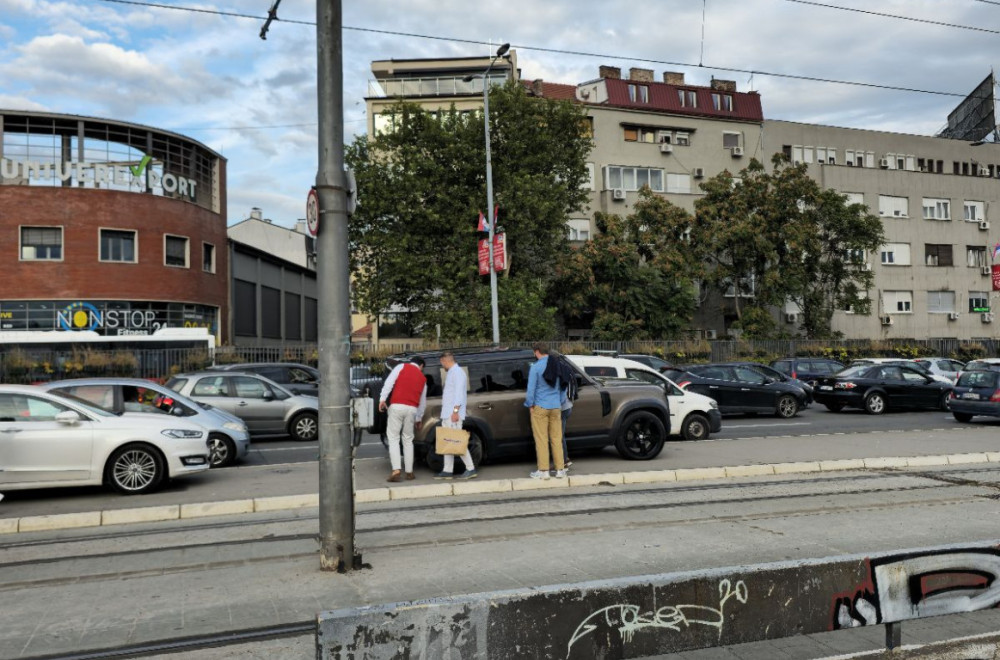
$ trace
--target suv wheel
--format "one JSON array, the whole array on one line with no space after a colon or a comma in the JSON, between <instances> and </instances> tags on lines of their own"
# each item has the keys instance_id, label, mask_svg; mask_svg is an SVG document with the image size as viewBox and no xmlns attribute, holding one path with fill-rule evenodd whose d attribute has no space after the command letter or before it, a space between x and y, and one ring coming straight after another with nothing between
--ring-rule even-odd
<instances>
[{"instance_id":1,"label":"suv wheel","mask_svg":"<svg viewBox=\"0 0 1000 660\"><path fill-rule=\"evenodd\" d=\"M615 444L616 448L622 457L629 460L649 460L655 458L662 450L666 437L666 432L663 424L657 416L647 411L636 411L626 417L619 431Z\"/></svg>"},{"instance_id":2,"label":"suv wheel","mask_svg":"<svg viewBox=\"0 0 1000 660\"><path fill-rule=\"evenodd\" d=\"M696 413L692 413L687 417L683 423L681 433L682 437L686 440L702 440L708 438L710 431L709 422L703 415Z\"/></svg>"},{"instance_id":3,"label":"suv wheel","mask_svg":"<svg viewBox=\"0 0 1000 660\"><path fill-rule=\"evenodd\" d=\"M290 425L290 433L297 441L313 441L318 439L318 421L317 414L312 412L303 412L295 416Z\"/></svg>"},{"instance_id":4,"label":"suv wheel","mask_svg":"<svg viewBox=\"0 0 1000 660\"><path fill-rule=\"evenodd\" d=\"M465 429L470 432L469 447L473 462L477 470L482 465L487 458L482 440L477 431L470 429ZM444 457L436 452L434 446L433 442L429 442L427 451L424 458L427 466L435 474L442 471ZM464 466L464 462L461 456L455 456L455 474L461 474L459 466Z\"/></svg>"}]
</instances>

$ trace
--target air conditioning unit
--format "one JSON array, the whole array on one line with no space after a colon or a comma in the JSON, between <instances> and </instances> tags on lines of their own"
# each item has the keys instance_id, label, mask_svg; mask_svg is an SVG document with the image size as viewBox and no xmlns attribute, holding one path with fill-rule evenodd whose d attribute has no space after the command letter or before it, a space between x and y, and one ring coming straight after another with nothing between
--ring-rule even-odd
<instances>
[{"instance_id":1,"label":"air conditioning unit","mask_svg":"<svg viewBox=\"0 0 1000 660\"><path fill-rule=\"evenodd\" d=\"M984 220L979 222L979 229L982 230L988 230L990 229L990 225L989 221Z\"/></svg>"},{"instance_id":2,"label":"air conditioning unit","mask_svg":"<svg viewBox=\"0 0 1000 660\"><path fill-rule=\"evenodd\" d=\"M710 330L705 330L705 338L709 340L712 340L717 339L717 331L714 329L708 329Z\"/></svg>"},{"instance_id":3,"label":"air conditioning unit","mask_svg":"<svg viewBox=\"0 0 1000 660\"><path fill-rule=\"evenodd\" d=\"M989 171L987 167L983 166L979 166L978 171L979 176L989 176Z\"/></svg>"},{"instance_id":4,"label":"air conditioning unit","mask_svg":"<svg viewBox=\"0 0 1000 660\"><path fill-rule=\"evenodd\" d=\"M955 321L959 320L959 313L955 312L950 312L952 313L949 313L948 317L950 321Z\"/></svg>"},{"instance_id":5,"label":"air conditioning unit","mask_svg":"<svg viewBox=\"0 0 1000 660\"><path fill-rule=\"evenodd\" d=\"M797 323L798 319L797 313L785 313L785 322L792 324Z\"/></svg>"},{"instance_id":6,"label":"air conditioning unit","mask_svg":"<svg viewBox=\"0 0 1000 660\"><path fill-rule=\"evenodd\" d=\"M668 143L661 143L659 147L661 154L671 154L673 150L673 145Z\"/></svg>"},{"instance_id":7,"label":"air conditioning unit","mask_svg":"<svg viewBox=\"0 0 1000 660\"><path fill-rule=\"evenodd\" d=\"M626 191L623 189L612 189L612 196L614 200L622 201L626 199Z\"/></svg>"},{"instance_id":8,"label":"air conditioning unit","mask_svg":"<svg viewBox=\"0 0 1000 660\"><path fill-rule=\"evenodd\" d=\"M693 177L696 178L703 178L704 176L704 169L702 168L694 168L693 173Z\"/></svg>"},{"instance_id":9,"label":"air conditioning unit","mask_svg":"<svg viewBox=\"0 0 1000 660\"><path fill-rule=\"evenodd\" d=\"M890 163L889 159L884 157L879 159L879 166L882 168L888 168Z\"/></svg>"},{"instance_id":10,"label":"air conditioning unit","mask_svg":"<svg viewBox=\"0 0 1000 660\"><path fill-rule=\"evenodd\" d=\"M881 325L886 326L890 326L894 323L891 315L882 315L880 317Z\"/></svg>"},{"instance_id":11,"label":"air conditioning unit","mask_svg":"<svg viewBox=\"0 0 1000 660\"><path fill-rule=\"evenodd\" d=\"M981 271L982 275L988 276L991 275L991 267L988 265L984 265L981 267Z\"/></svg>"},{"instance_id":12,"label":"air conditioning unit","mask_svg":"<svg viewBox=\"0 0 1000 660\"><path fill-rule=\"evenodd\" d=\"M736 146L737 147L732 147L731 152L732 157L741 157L744 155L744 151L742 147Z\"/></svg>"},{"instance_id":13,"label":"air conditioning unit","mask_svg":"<svg viewBox=\"0 0 1000 660\"><path fill-rule=\"evenodd\" d=\"M992 323L994 319L994 315L992 312L989 312L981 314L981 319L983 323Z\"/></svg>"}]
</instances>

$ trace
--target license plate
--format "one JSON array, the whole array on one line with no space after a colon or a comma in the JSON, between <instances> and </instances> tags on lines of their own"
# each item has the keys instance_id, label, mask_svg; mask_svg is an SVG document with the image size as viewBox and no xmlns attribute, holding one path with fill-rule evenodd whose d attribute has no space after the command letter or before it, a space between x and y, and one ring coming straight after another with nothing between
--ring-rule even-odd
<instances>
[{"instance_id":1,"label":"license plate","mask_svg":"<svg viewBox=\"0 0 1000 660\"><path fill-rule=\"evenodd\" d=\"M965 399L974 400L979 400L981 396L977 393L973 392L966 392L961 395L961 398Z\"/></svg>"},{"instance_id":2,"label":"license plate","mask_svg":"<svg viewBox=\"0 0 1000 660\"><path fill-rule=\"evenodd\" d=\"M833 387L828 385L823 385L819 387L820 390L825 391L830 391L834 388Z\"/></svg>"}]
</instances>

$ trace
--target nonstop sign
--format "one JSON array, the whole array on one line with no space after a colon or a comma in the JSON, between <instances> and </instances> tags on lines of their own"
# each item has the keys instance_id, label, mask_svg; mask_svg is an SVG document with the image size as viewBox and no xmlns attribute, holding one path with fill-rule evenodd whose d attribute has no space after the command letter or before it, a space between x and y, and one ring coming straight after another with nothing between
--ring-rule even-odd
<instances>
[{"instance_id":1,"label":"nonstop sign","mask_svg":"<svg viewBox=\"0 0 1000 660\"><path fill-rule=\"evenodd\" d=\"M0 159L0 178L7 180L16 179L24 179L29 181L58 180L65 182L92 183L96 185L148 188L161 188L166 193L175 194L195 201L197 182L193 179L159 171L154 167L149 167L153 159L147 155L136 165L123 165L74 161L58 162L18 161L5 158Z\"/></svg>"},{"instance_id":2,"label":"nonstop sign","mask_svg":"<svg viewBox=\"0 0 1000 660\"><path fill-rule=\"evenodd\" d=\"M157 313L151 310L109 310L101 311L89 302L76 302L59 311L56 316L58 328L62 330L89 331L97 331L103 334L132 335L147 335L161 327L161 323L157 321Z\"/></svg>"},{"instance_id":3,"label":"nonstop sign","mask_svg":"<svg viewBox=\"0 0 1000 660\"><path fill-rule=\"evenodd\" d=\"M214 333L217 325L218 311L215 307L200 305L143 301L97 301L0 301L0 332L26 330L51 331L93 332L105 336L138 336L151 335L161 328L205 328Z\"/></svg>"}]
</instances>

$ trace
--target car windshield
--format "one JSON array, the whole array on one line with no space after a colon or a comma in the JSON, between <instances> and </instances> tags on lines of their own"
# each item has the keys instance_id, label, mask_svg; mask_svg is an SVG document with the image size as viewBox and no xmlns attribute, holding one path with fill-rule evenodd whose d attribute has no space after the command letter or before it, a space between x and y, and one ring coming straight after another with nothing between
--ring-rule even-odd
<instances>
[{"instance_id":1,"label":"car windshield","mask_svg":"<svg viewBox=\"0 0 1000 660\"><path fill-rule=\"evenodd\" d=\"M984 387L991 388L995 387L998 374L992 371L976 370L966 372L961 375L956 385L960 387Z\"/></svg>"},{"instance_id":2,"label":"car windshield","mask_svg":"<svg viewBox=\"0 0 1000 660\"><path fill-rule=\"evenodd\" d=\"M860 377L870 369L872 365L870 364L860 364L846 368L835 374L835 377L840 378Z\"/></svg>"}]
</instances>

